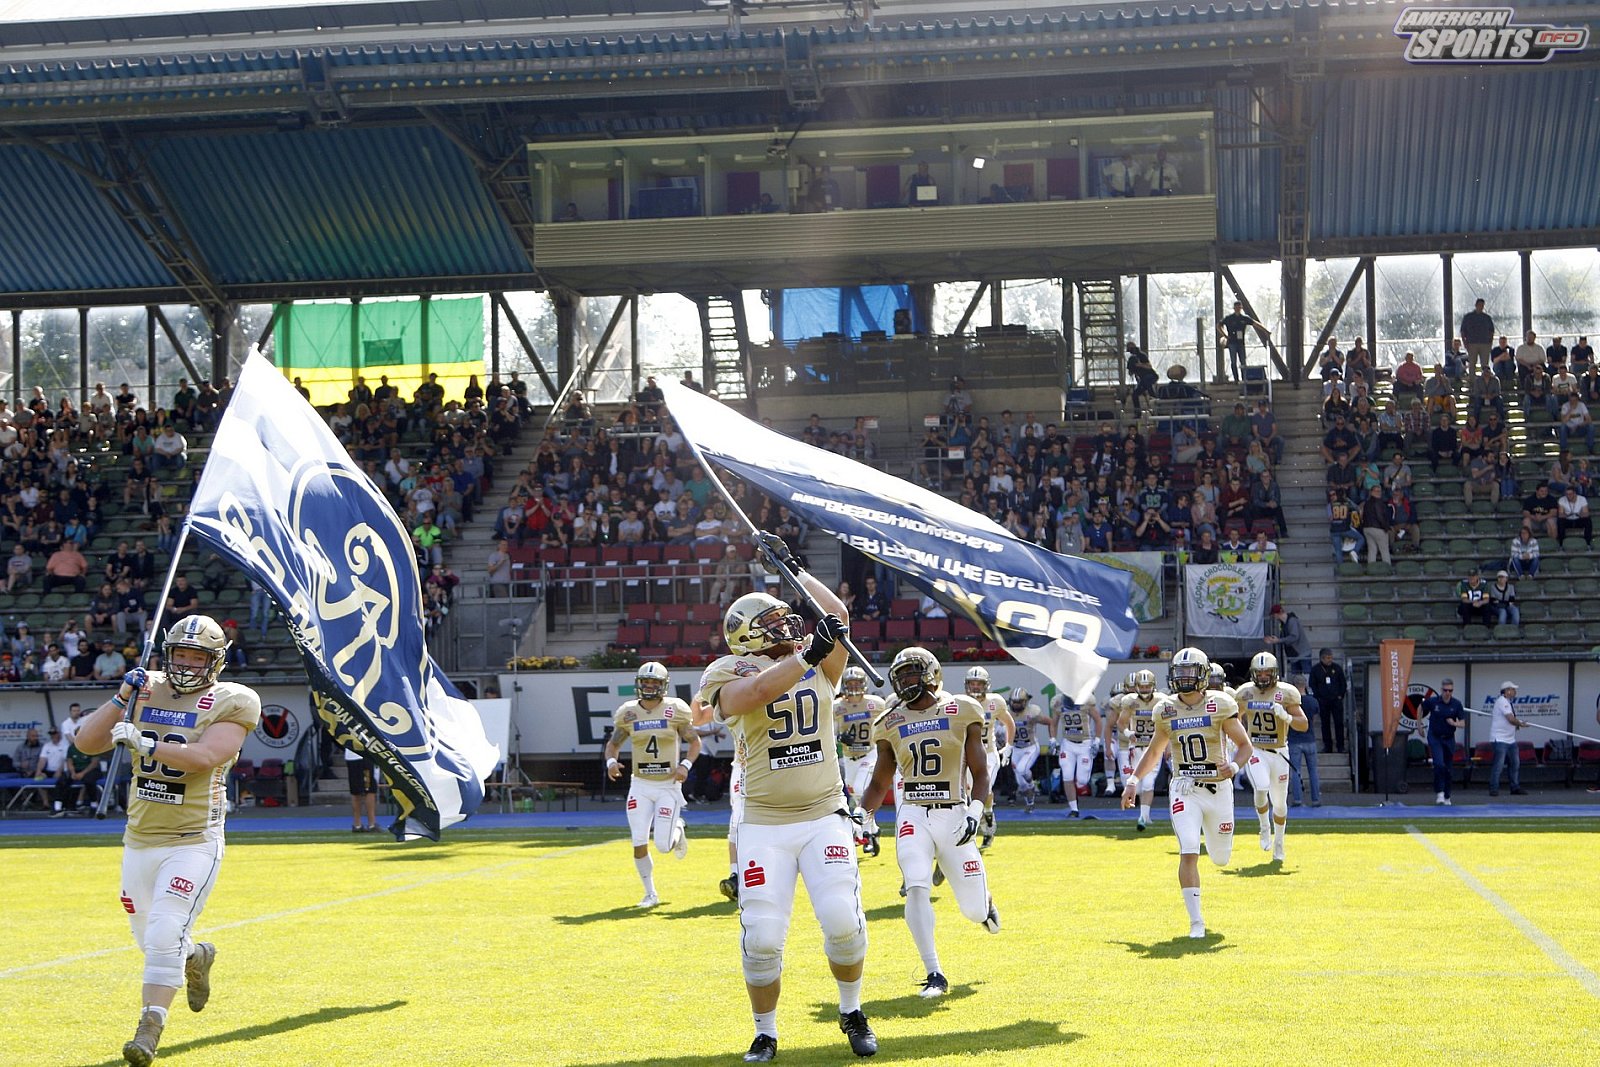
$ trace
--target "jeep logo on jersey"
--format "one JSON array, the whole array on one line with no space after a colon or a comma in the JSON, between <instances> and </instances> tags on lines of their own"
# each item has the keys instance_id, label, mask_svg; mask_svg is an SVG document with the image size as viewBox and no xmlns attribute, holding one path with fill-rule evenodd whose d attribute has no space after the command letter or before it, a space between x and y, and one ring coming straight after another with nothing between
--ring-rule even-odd
<instances>
[{"instance_id":1,"label":"jeep logo on jersey","mask_svg":"<svg viewBox=\"0 0 1600 1067\"><path fill-rule=\"evenodd\" d=\"M301 728L297 717L294 712L285 706L273 704L263 706L260 721L254 733L259 741L270 748L283 749L291 747L299 738Z\"/></svg>"},{"instance_id":2,"label":"jeep logo on jersey","mask_svg":"<svg viewBox=\"0 0 1600 1067\"><path fill-rule=\"evenodd\" d=\"M1546 24L1516 24L1512 7L1423 8L1407 7L1400 15L1392 32L1407 40L1403 57L1411 63L1545 63L1557 52L1582 50L1587 46L1588 28L1583 26L1558 27Z\"/></svg>"}]
</instances>

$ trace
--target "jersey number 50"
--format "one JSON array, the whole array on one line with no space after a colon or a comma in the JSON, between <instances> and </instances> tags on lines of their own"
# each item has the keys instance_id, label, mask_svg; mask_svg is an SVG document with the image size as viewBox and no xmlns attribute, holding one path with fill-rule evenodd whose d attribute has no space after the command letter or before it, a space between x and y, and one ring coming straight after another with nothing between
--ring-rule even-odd
<instances>
[{"instance_id":1,"label":"jersey number 50","mask_svg":"<svg viewBox=\"0 0 1600 1067\"><path fill-rule=\"evenodd\" d=\"M817 734L819 725L819 700L814 690L804 689L781 697L767 706L769 718L780 724L769 731L770 740L781 741L796 735L805 736Z\"/></svg>"}]
</instances>

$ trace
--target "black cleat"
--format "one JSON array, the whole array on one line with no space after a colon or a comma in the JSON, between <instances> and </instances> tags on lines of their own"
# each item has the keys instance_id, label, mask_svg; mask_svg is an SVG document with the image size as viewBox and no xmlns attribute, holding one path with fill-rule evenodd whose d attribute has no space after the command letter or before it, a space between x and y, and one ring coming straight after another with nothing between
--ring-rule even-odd
<instances>
[{"instance_id":1,"label":"black cleat","mask_svg":"<svg viewBox=\"0 0 1600 1067\"><path fill-rule=\"evenodd\" d=\"M942 996L948 993L949 986L946 978L941 972L930 972L922 984L919 996L923 998L933 998Z\"/></svg>"},{"instance_id":2,"label":"black cleat","mask_svg":"<svg viewBox=\"0 0 1600 1067\"><path fill-rule=\"evenodd\" d=\"M944 872L940 866L936 864L934 870L932 878L932 886L937 887L943 884L945 880Z\"/></svg>"},{"instance_id":3,"label":"black cleat","mask_svg":"<svg viewBox=\"0 0 1600 1067\"><path fill-rule=\"evenodd\" d=\"M853 1052L860 1057L874 1056L878 1050L878 1042L863 1011L858 1009L849 1013L841 1013L839 1025L841 1030L848 1038Z\"/></svg>"},{"instance_id":4,"label":"black cleat","mask_svg":"<svg viewBox=\"0 0 1600 1067\"><path fill-rule=\"evenodd\" d=\"M738 903L739 891L738 882L732 875L718 882L719 889L724 897L736 904Z\"/></svg>"},{"instance_id":5,"label":"black cleat","mask_svg":"<svg viewBox=\"0 0 1600 1067\"><path fill-rule=\"evenodd\" d=\"M776 1058L778 1047L777 1038L759 1033L754 1039L748 1051L743 1056L744 1062L770 1062Z\"/></svg>"},{"instance_id":6,"label":"black cleat","mask_svg":"<svg viewBox=\"0 0 1600 1067\"><path fill-rule=\"evenodd\" d=\"M879 855L881 850L879 834L868 834L863 837L862 842L862 851L865 856L871 857L875 857Z\"/></svg>"}]
</instances>

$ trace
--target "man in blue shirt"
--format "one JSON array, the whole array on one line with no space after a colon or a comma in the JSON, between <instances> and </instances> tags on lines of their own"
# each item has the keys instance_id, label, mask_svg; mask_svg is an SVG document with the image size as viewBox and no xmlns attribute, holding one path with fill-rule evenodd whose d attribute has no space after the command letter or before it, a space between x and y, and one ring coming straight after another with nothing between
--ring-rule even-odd
<instances>
[{"instance_id":1,"label":"man in blue shirt","mask_svg":"<svg viewBox=\"0 0 1600 1067\"><path fill-rule=\"evenodd\" d=\"M1456 740L1456 731L1465 724L1466 712L1462 702L1455 698L1453 679L1444 678L1439 692L1426 698L1421 705L1421 713L1428 720L1428 743L1432 761L1437 806L1450 806L1452 771Z\"/></svg>"},{"instance_id":2,"label":"man in blue shirt","mask_svg":"<svg viewBox=\"0 0 1600 1067\"><path fill-rule=\"evenodd\" d=\"M1315 719L1320 713L1320 703L1310 691L1307 678L1303 675L1295 675L1291 682L1301 693L1301 707L1308 720L1307 730L1290 730L1288 736L1289 761L1292 772L1290 782L1292 807L1300 807L1304 794L1309 793L1310 807L1321 807L1321 799L1315 727ZM1284 648L1285 656L1290 655L1289 650ZM1275 612L1281 611L1281 605Z\"/></svg>"}]
</instances>

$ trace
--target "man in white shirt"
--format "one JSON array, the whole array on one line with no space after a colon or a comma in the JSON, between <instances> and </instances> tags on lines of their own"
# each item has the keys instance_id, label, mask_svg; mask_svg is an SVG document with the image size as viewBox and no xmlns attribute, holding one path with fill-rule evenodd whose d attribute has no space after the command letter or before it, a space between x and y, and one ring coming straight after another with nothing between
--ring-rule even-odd
<instances>
[{"instance_id":1,"label":"man in white shirt","mask_svg":"<svg viewBox=\"0 0 1600 1067\"><path fill-rule=\"evenodd\" d=\"M1576 485L1568 485L1561 498L1557 502L1557 535L1558 545L1564 547L1564 540L1569 530L1576 529L1581 532L1588 547L1592 548L1593 529L1587 499L1578 493Z\"/></svg>"},{"instance_id":2,"label":"man in white shirt","mask_svg":"<svg viewBox=\"0 0 1600 1067\"><path fill-rule=\"evenodd\" d=\"M1569 440L1573 435L1583 434L1589 452L1593 455L1595 444L1595 434L1592 418L1587 407L1576 393L1570 393L1559 411L1560 425L1558 429L1560 448L1565 451L1569 446Z\"/></svg>"},{"instance_id":3,"label":"man in white shirt","mask_svg":"<svg viewBox=\"0 0 1600 1067\"><path fill-rule=\"evenodd\" d=\"M1139 176L1138 169L1131 152L1124 151L1118 160L1108 165L1103 172L1103 185L1104 195L1114 197L1130 197L1134 195L1134 188Z\"/></svg>"},{"instance_id":4,"label":"man in white shirt","mask_svg":"<svg viewBox=\"0 0 1600 1067\"><path fill-rule=\"evenodd\" d=\"M1545 349L1535 343L1537 335L1534 331L1527 331L1524 343L1518 346L1514 354L1514 359L1520 382L1525 385L1528 376L1536 370L1543 368L1546 360Z\"/></svg>"},{"instance_id":5,"label":"man in white shirt","mask_svg":"<svg viewBox=\"0 0 1600 1067\"><path fill-rule=\"evenodd\" d=\"M42 679L48 682L60 682L65 680L70 669L70 660L63 654L59 645L52 643L49 647L47 655L40 667Z\"/></svg>"},{"instance_id":6,"label":"man in white shirt","mask_svg":"<svg viewBox=\"0 0 1600 1067\"><path fill-rule=\"evenodd\" d=\"M1180 192L1180 180L1177 167L1168 161L1166 149L1162 147L1156 150L1155 161L1145 175L1149 196L1164 196L1175 195Z\"/></svg>"},{"instance_id":7,"label":"man in white shirt","mask_svg":"<svg viewBox=\"0 0 1600 1067\"><path fill-rule=\"evenodd\" d=\"M1527 792L1520 786L1520 759L1516 730L1529 725L1515 714L1513 707L1518 687L1516 683L1510 680L1501 682L1500 694L1494 701L1490 730L1490 736L1493 748L1489 796L1498 796L1502 771L1509 760L1510 767L1511 794L1524 796Z\"/></svg>"},{"instance_id":8,"label":"man in white shirt","mask_svg":"<svg viewBox=\"0 0 1600 1067\"><path fill-rule=\"evenodd\" d=\"M82 707L80 703L74 702L69 707L68 718L61 724L60 729L63 741L69 745L73 742L82 719Z\"/></svg>"},{"instance_id":9,"label":"man in white shirt","mask_svg":"<svg viewBox=\"0 0 1600 1067\"><path fill-rule=\"evenodd\" d=\"M70 744L62 735L60 729L53 727L49 732L49 737L40 750L34 777L38 780L57 777L66 763Z\"/></svg>"},{"instance_id":10,"label":"man in white shirt","mask_svg":"<svg viewBox=\"0 0 1600 1067\"><path fill-rule=\"evenodd\" d=\"M158 475L165 470L179 471L186 465L187 440L176 431L173 425L169 423L155 440L150 460L151 470Z\"/></svg>"}]
</instances>

